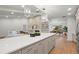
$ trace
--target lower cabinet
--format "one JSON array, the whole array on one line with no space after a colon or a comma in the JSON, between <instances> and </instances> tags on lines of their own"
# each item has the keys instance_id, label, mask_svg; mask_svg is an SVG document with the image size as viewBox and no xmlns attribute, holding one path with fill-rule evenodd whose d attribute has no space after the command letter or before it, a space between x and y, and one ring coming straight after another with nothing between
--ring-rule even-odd
<instances>
[{"instance_id":1,"label":"lower cabinet","mask_svg":"<svg viewBox=\"0 0 79 59\"><path fill-rule=\"evenodd\" d=\"M52 37L50 37L50 41L52 42L48 42L52 45L50 45L51 47L51 49L55 47L55 40L54 36Z\"/></svg>"},{"instance_id":2,"label":"lower cabinet","mask_svg":"<svg viewBox=\"0 0 79 59\"><path fill-rule=\"evenodd\" d=\"M52 41L52 45L53 47L51 48L55 48L55 37L51 37L53 38Z\"/></svg>"},{"instance_id":3,"label":"lower cabinet","mask_svg":"<svg viewBox=\"0 0 79 59\"><path fill-rule=\"evenodd\" d=\"M22 52L22 50L18 50L16 51L9 54L21 54Z\"/></svg>"},{"instance_id":4,"label":"lower cabinet","mask_svg":"<svg viewBox=\"0 0 79 59\"><path fill-rule=\"evenodd\" d=\"M44 47L43 46L44 50L44 54L48 54L49 50L48 49L49 45L47 44L49 44L48 39L47 39L43 41L44 45L43 43Z\"/></svg>"},{"instance_id":5,"label":"lower cabinet","mask_svg":"<svg viewBox=\"0 0 79 59\"><path fill-rule=\"evenodd\" d=\"M48 41L48 52L52 49L54 48L55 44L55 40L54 36L52 37L52 36L47 39Z\"/></svg>"},{"instance_id":6,"label":"lower cabinet","mask_svg":"<svg viewBox=\"0 0 79 59\"><path fill-rule=\"evenodd\" d=\"M50 36L52 37L49 37L36 43L29 46L21 49L21 50L16 51L10 54L48 54L50 50L54 47L55 43L55 41L54 36Z\"/></svg>"},{"instance_id":7,"label":"lower cabinet","mask_svg":"<svg viewBox=\"0 0 79 59\"><path fill-rule=\"evenodd\" d=\"M22 50L22 54L34 54L38 52L37 50L37 46L35 45L36 44L32 45L28 47L23 48ZM36 47L36 48L35 49L35 47Z\"/></svg>"},{"instance_id":8,"label":"lower cabinet","mask_svg":"<svg viewBox=\"0 0 79 59\"><path fill-rule=\"evenodd\" d=\"M41 42L37 43L37 50L38 50L37 54L43 54L44 52L44 41L39 41Z\"/></svg>"},{"instance_id":9,"label":"lower cabinet","mask_svg":"<svg viewBox=\"0 0 79 59\"><path fill-rule=\"evenodd\" d=\"M39 41L41 42L37 42L37 43L30 46L22 49L22 54L43 54L45 49L44 46L44 41Z\"/></svg>"},{"instance_id":10,"label":"lower cabinet","mask_svg":"<svg viewBox=\"0 0 79 59\"><path fill-rule=\"evenodd\" d=\"M51 50L53 46L52 45L52 40L50 36L48 39L48 51L50 51Z\"/></svg>"}]
</instances>

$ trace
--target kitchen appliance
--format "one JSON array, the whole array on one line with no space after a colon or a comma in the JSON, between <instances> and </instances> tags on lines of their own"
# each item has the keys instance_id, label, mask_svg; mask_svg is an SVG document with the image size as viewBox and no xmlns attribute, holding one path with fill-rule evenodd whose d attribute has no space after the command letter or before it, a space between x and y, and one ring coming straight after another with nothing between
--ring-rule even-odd
<instances>
[{"instance_id":1,"label":"kitchen appliance","mask_svg":"<svg viewBox=\"0 0 79 59\"><path fill-rule=\"evenodd\" d=\"M79 24L78 23L76 29L76 33L77 39L76 37L77 43L77 53L79 53Z\"/></svg>"}]
</instances>

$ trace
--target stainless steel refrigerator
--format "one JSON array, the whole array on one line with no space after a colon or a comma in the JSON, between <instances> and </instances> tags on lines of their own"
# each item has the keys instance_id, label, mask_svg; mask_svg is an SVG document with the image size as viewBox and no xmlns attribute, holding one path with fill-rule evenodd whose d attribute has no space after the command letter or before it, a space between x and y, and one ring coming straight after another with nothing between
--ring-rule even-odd
<instances>
[{"instance_id":1,"label":"stainless steel refrigerator","mask_svg":"<svg viewBox=\"0 0 79 59\"><path fill-rule=\"evenodd\" d=\"M77 43L77 53L79 53L79 24L78 23L76 29L76 33L77 39L76 37Z\"/></svg>"}]
</instances>

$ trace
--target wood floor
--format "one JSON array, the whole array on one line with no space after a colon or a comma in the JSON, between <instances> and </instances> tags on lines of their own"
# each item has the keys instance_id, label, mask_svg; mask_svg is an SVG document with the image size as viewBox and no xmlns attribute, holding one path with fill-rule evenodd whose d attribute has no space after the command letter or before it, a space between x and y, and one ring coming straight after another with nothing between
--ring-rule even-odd
<instances>
[{"instance_id":1,"label":"wood floor","mask_svg":"<svg viewBox=\"0 0 79 59\"><path fill-rule=\"evenodd\" d=\"M51 50L49 54L77 54L76 49L76 43L72 42L68 42L66 38L67 37L60 36L56 38L55 48Z\"/></svg>"}]
</instances>

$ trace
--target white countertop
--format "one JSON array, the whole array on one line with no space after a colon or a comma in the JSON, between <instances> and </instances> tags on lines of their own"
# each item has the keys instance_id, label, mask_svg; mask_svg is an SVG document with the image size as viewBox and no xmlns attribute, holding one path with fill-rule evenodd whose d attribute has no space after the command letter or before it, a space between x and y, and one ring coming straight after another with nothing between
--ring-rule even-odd
<instances>
[{"instance_id":1,"label":"white countertop","mask_svg":"<svg viewBox=\"0 0 79 59\"><path fill-rule=\"evenodd\" d=\"M27 48L27 46L39 41L44 39L50 36L55 35L55 33L42 33L41 36L31 37L29 36L31 35L26 35L15 37L8 38L0 39L0 54L4 54L13 52L26 46Z\"/></svg>"}]
</instances>

